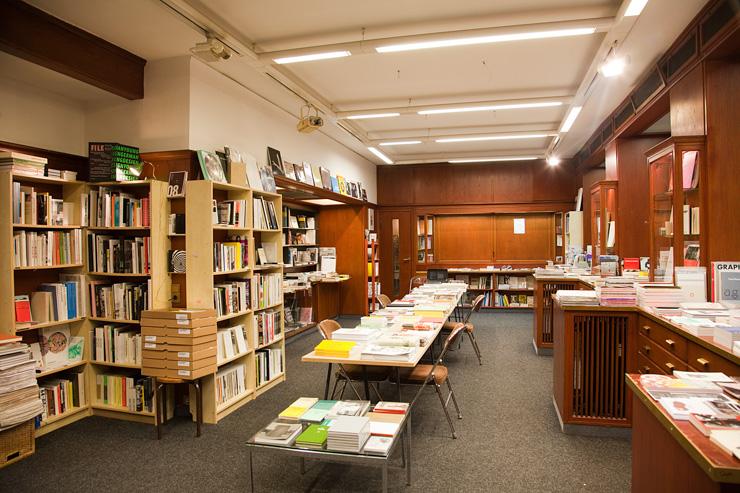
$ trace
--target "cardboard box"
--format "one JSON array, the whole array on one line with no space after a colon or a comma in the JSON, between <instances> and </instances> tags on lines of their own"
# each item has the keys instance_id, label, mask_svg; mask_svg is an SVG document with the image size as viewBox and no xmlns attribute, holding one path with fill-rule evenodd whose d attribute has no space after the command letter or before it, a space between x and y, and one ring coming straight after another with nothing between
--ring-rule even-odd
<instances>
[{"instance_id":1,"label":"cardboard box","mask_svg":"<svg viewBox=\"0 0 740 493\"><path fill-rule=\"evenodd\" d=\"M155 343L164 344L166 343L166 339L164 336L148 335L143 335L143 342L146 343Z\"/></svg>"},{"instance_id":2,"label":"cardboard box","mask_svg":"<svg viewBox=\"0 0 740 493\"><path fill-rule=\"evenodd\" d=\"M217 347L214 345L207 345L201 345L198 350L179 350L176 351L171 349L162 353L166 355L166 360L181 361L194 361L206 358L215 358L217 353ZM182 346L170 346L170 348L178 347L178 348L182 349Z\"/></svg>"},{"instance_id":3,"label":"cardboard box","mask_svg":"<svg viewBox=\"0 0 740 493\"><path fill-rule=\"evenodd\" d=\"M141 317L140 322L142 328L147 327L151 328L158 327L165 327L169 321L168 319L160 318L159 319L153 318L149 318Z\"/></svg>"},{"instance_id":4,"label":"cardboard box","mask_svg":"<svg viewBox=\"0 0 740 493\"><path fill-rule=\"evenodd\" d=\"M142 368L167 368L166 359L144 358L142 360Z\"/></svg>"},{"instance_id":5,"label":"cardboard box","mask_svg":"<svg viewBox=\"0 0 740 493\"><path fill-rule=\"evenodd\" d=\"M163 337L167 335L167 328L164 326L144 326L142 324L141 330L141 335L146 336L152 335L153 336L159 336Z\"/></svg>"},{"instance_id":6,"label":"cardboard box","mask_svg":"<svg viewBox=\"0 0 740 493\"><path fill-rule=\"evenodd\" d=\"M216 364L215 356L193 361L183 360L166 360L166 368L173 370L179 370L181 369L194 371L203 368L208 367L212 367Z\"/></svg>"},{"instance_id":7,"label":"cardboard box","mask_svg":"<svg viewBox=\"0 0 740 493\"><path fill-rule=\"evenodd\" d=\"M216 337L214 332L214 334L197 337L185 336L172 336L168 335L165 339L165 343L173 345L194 346L205 344L209 344L216 345Z\"/></svg>"},{"instance_id":8,"label":"cardboard box","mask_svg":"<svg viewBox=\"0 0 740 493\"><path fill-rule=\"evenodd\" d=\"M166 376L174 378L180 378L188 380L196 379L206 375L214 374L217 369L216 365L210 365L196 370L180 369L167 369L166 372L167 372Z\"/></svg>"},{"instance_id":9,"label":"cardboard box","mask_svg":"<svg viewBox=\"0 0 740 493\"><path fill-rule=\"evenodd\" d=\"M211 336L215 338L215 334L217 333L217 328L215 324L214 325L192 328L176 327L178 328L170 327L165 328L167 331L166 336L200 338L206 336Z\"/></svg>"},{"instance_id":10,"label":"cardboard box","mask_svg":"<svg viewBox=\"0 0 740 493\"><path fill-rule=\"evenodd\" d=\"M166 319L166 326L176 328L193 328L209 326L216 326L218 320L214 317L206 317L208 318L190 319L180 319L176 320L170 319Z\"/></svg>"},{"instance_id":11,"label":"cardboard box","mask_svg":"<svg viewBox=\"0 0 740 493\"><path fill-rule=\"evenodd\" d=\"M156 377L167 377L170 370L163 368L142 367L141 373L145 376Z\"/></svg>"},{"instance_id":12,"label":"cardboard box","mask_svg":"<svg viewBox=\"0 0 740 493\"><path fill-rule=\"evenodd\" d=\"M150 360L155 359L162 360L166 359L166 355L168 354L168 351L160 350L152 350L142 349L142 361Z\"/></svg>"},{"instance_id":13,"label":"cardboard box","mask_svg":"<svg viewBox=\"0 0 740 493\"><path fill-rule=\"evenodd\" d=\"M142 318L168 319L183 320L190 320L209 317L214 318L216 317L216 311L213 309L181 309L173 308L175 309L147 310L142 312Z\"/></svg>"},{"instance_id":14,"label":"cardboard box","mask_svg":"<svg viewBox=\"0 0 740 493\"><path fill-rule=\"evenodd\" d=\"M144 341L142 344L142 349L144 350L155 351L164 351L168 348L166 343L154 342L148 342Z\"/></svg>"}]
</instances>

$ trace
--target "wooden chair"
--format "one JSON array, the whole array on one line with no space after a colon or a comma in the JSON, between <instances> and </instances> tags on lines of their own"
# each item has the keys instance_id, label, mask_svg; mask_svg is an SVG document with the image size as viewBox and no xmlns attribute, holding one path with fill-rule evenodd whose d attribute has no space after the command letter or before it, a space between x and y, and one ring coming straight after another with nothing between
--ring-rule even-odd
<instances>
[{"instance_id":1,"label":"wooden chair","mask_svg":"<svg viewBox=\"0 0 740 493\"><path fill-rule=\"evenodd\" d=\"M464 324L466 333L469 339L479 361L479 364L482 365L482 356L474 333L475 329L474 324L469 320L474 312L480 312L485 295L481 294L474 299L469 310L462 323ZM448 322L443 325L441 332L444 333L450 333L459 322Z\"/></svg>"},{"instance_id":2,"label":"wooden chair","mask_svg":"<svg viewBox=\"0 0 740 493\"><path fill-rule=\"evenodd\" d=\"M448 368L443 365L444 358L451 345L455 342L456 338L465 330L464 324L458 323L455 328L451 331L445 340L443 348L439 356L433 364L417 364L414 368L408 369L402 369L400 372L400 381L401 385L418 385L420 387L410 405L409 410L414 406L425 386L432 383L441 403L451 431L453 438L457 438L453 423L448 410L450 400L452 400L456 410L458 419L462 419L462 415L453 389L450 381ZM448 390L448 394L446 398L442 395L441 384L446 384ZM391 381L395 381L395 374L391 374Z\"/></svg>"},{"instance_id":3,"label":"wooden chair","mask_svg":"<svg viewBox=\"0 0 740 493\"><path fill-rule=\"evenodd\" d=\"M410 291L411 291L415 288L420 286L426 283L427 279L425 276L415 276L410 279L409 290Z\"/></svg>"},{"instance_id":4,"label":"wooden chair","mask_svg":"<svg viewBox=\"0 0 740 493\"><path fill-rule=\"evenodd\" d=\"M155 423L157 439L161 439L161 430L168 420L167 399L167 385L188 384L194 386L196 397L196 411L195 415L196 423L196 437L200 437L203 420L203 404L201 379L189 380L167 377L154 377L155 407Z\"/></svg>"},{"instance_id":5,"label":"wooden chair","mask_svg":"<svg viewBox=\"0 0 740 493\"><path fill-rule=\"evenodd\" d=\"M379 304L381 308L385 308L389 305L390 305L392 301L391 300L387 295L383 294L379 294L376 298L376 299Z\"/></svg>"},{"instance_id":6,"label":"wooden chair","mask_svg":"<svg viewBox=\"0 0 740 493\"><path fill-rule=\"evenodd\" d=\"M387 380L390 372L390 368L379 366L368 366L364 368L362 365L340 365L338 370L335 375L335 383L330 397L333 398L340 380L344 383L341 391L340 400L344 394L348 384L358 399L362 400L362 398L352 382L364 382L366 376L369 383L374 385L370 385L379 400L383 400L379 389L379 384ZM332 333L342 327L335 320L327 319L318 324L319 331L324 339L331 339ZM327 379L327 388L331 375L332 363L330 363L328 368Z\"/></svg>"}]
</instances>

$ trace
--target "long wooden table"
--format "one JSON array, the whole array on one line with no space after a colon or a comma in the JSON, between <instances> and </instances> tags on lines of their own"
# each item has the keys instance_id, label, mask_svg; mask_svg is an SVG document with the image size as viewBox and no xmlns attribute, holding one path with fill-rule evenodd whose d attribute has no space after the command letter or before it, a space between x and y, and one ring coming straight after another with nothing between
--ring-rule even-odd
<instances>
[{"instance_id":1,"label":"long wooden table","mask_svg":"<svg viewBox=\"0 0 740 493\"><path fill-rule=\"evenodd\" d=\"M413 355L409 360L403 361L369 359L365 359L360 356L348 357L336 357L318 356L312 351L304 355L301 359L302 362L311 363L323 363L329 365L324 394L324 399L328 399L328 392L331 375L331 364L344 365L357 365L362 366L365 370L369 366L378 366L394 368L396 373L396 379L399 402L401 397L400 384L400 368L413 368L419 363L426 352L431 347L441 331L445 321L447 321L465 292L465 290L460 290L457 294L455 302L450 304L447 310L443 321L438 323L432 323L433 330L428 339L428 345L417 347ZM369 398L369 385L367 377L364 380L366 398ZM450 284L439 284L441 291ZM400 328L400 324L395 324L396 328ZM358 346L363 347L363 343L358 343ZM394 330L392 326L389 330Z\"/></svg>"},{"instance_id":2,"label":"long wooden table","mask_svg":"<svg viewBox=\"0 0 740 493\"><path fill-rule=\"evenodd\" d=\"M632 467L632 490L636 492L658 491L685 492L727 492L740 490L740 461L713 443L688 421L675 420L656 402L646 393L639 381L639 375L629 374L625 376L627 385L634 397L633 402Z\"/></svg>"}]
</instances>

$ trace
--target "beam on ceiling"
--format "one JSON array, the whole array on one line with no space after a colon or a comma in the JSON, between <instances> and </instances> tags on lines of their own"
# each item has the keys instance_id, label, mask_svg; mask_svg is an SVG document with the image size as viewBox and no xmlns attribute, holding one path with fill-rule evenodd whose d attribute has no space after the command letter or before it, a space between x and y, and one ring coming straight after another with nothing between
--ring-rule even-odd
<instances>
[{"instance_id":1,"label":"beam on ceiling","mask_svg":"<svg viewBox=\"0 0 740 493\"><path fill-rule=\"evenodd\" d=\"M526 132L534 133L546 131L547 132L557 132L559 122L554 121L550 122L540 122L516 124L494 125L482 125L470 126L423 128L379 130L368 131L367 135L370 140L377 141L382 141L395 139L400 140L439 137L450 135L488 134Z\"/></svg>"},{"instance_id":2,"label":"beam on ceiling","mask_svg":"<svg viewBox=\"0 0 740 493\"><path fill-rule=\"evenodd\" d=\"M144 95L144 72L145 60L119 47L18 0L2 0L0 4L0 49L15 56L63 74L130 100L142 99Z\"/></svg>"},{"instance_id":3,"label":"beam on ceiling","mask_svg":"<svg viewBox=\"0 0 740 493\"><path fill-rule=\"evenodd\" d=\"M472 29L457 30L371 39L359 39L355 41L327 44L315 46L303 46L275 51L258 52L259 59L266 63L272 63L274 59L279 58L305 55L323 52L348 51L353 55L366 54L377 54L376 48L389 45L426 42L485 36L507 35L534 32L553 31L571 29L593 28L597 32L603 32L610 29L614 21L613 17L593 18L561 21L521 24Z\"/></svg>"},{"instance_id":4,"label":"beam on ceiling","mask_svg":"<svg viewBox=\"0 0 740 493\"><path fill-rule=\"evenodd\" d=\"M497 137L489 140L493 141L500 140L505 141L504 137L514 137L510 140L525 139L529 136L538 135L542 138L547 138L557 136L557 130L540 128L529 131L501 132L483 132L445 133L432 135L428 134L420 134L399 138L378 138L370 140L372 144L379 144L383 142L389 142L401 140L417 140L423 143L430 143L434 142L438 139L467 138L488 137Z\"/></svg>"}]
</instances>

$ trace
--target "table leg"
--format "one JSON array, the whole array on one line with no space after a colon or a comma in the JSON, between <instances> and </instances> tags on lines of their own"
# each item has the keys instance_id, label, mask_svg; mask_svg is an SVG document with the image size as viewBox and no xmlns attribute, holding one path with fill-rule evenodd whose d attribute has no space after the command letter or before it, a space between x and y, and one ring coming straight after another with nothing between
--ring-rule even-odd
<instances>
[{"instance_id":1,"label":"table leg","mask_svg":"<svg viewBox=\"0 0 740 493\"><path fill-rule=\"evenodd\" d=\"M250 492L254 493L255 490L254 485L253 464L253 455L251 447L249 449L249 458L250 480Z\"/></svg>"},{"instance_id":2,"label":"table leg","mask_svg":"<svg viewBox=\"0 0 740 493\"><path fill-rule=\"evenodd\" d=\"M406 429L404 433L405 437L406 455L405 459L406 461L407 487L411 485L411 448L410 425L410 417L407 417Z\"/></svg>"},{"instance_id":3,"label":"table leg","mask_svg":"<svg viewBox=\"0 0 740 493\"><path fill-rule=\"evenodd\" d=\"M332 363L329 363L328 366L326 380L324 395L324 400L328 400L328 395L331 378L332 370Z\"/></svg>"},{"instance_id":4,"label":"table leg","mask_svg":"<svg viewBox=\"0 0 740 493\"><path fill-rule=\"evenodd\" d=\"M305 459L304 457L300 457L300 471L301 475L305 475L306 469L305 463Z\"/></svg>"},{"instance_id":5,"label":"table leg","mask_svg":"<svg viewBox=\"0 0 740 493\"><path fill-rule=\"evenodd\" d=\"M388 466L387 461L383 463L382 470L382 491L383 493L387 493L388 489Z\"/></svg>"},{"instance_id":6,"label":"table leg","mask_svg":"<svg viewBox=\"0 0 740 493\"><path fill-rule=\"evenodd\" d=\"M363 372L364 388L366 400L372 401L371 396L370 398L369 383L368 377L367 366L363 364Z\"/></svg>"},{"instance_id":7,"label":"table leg","mask_svg":"<svg viewBox=\"0 0 740 493\"><path fill-rule=\"evenodd\" d=\"M402 402L401 392L400 371L400 367L395 367L395 376L397 388L397 400L398 402Z\"/></svg>"}]
</instances>

